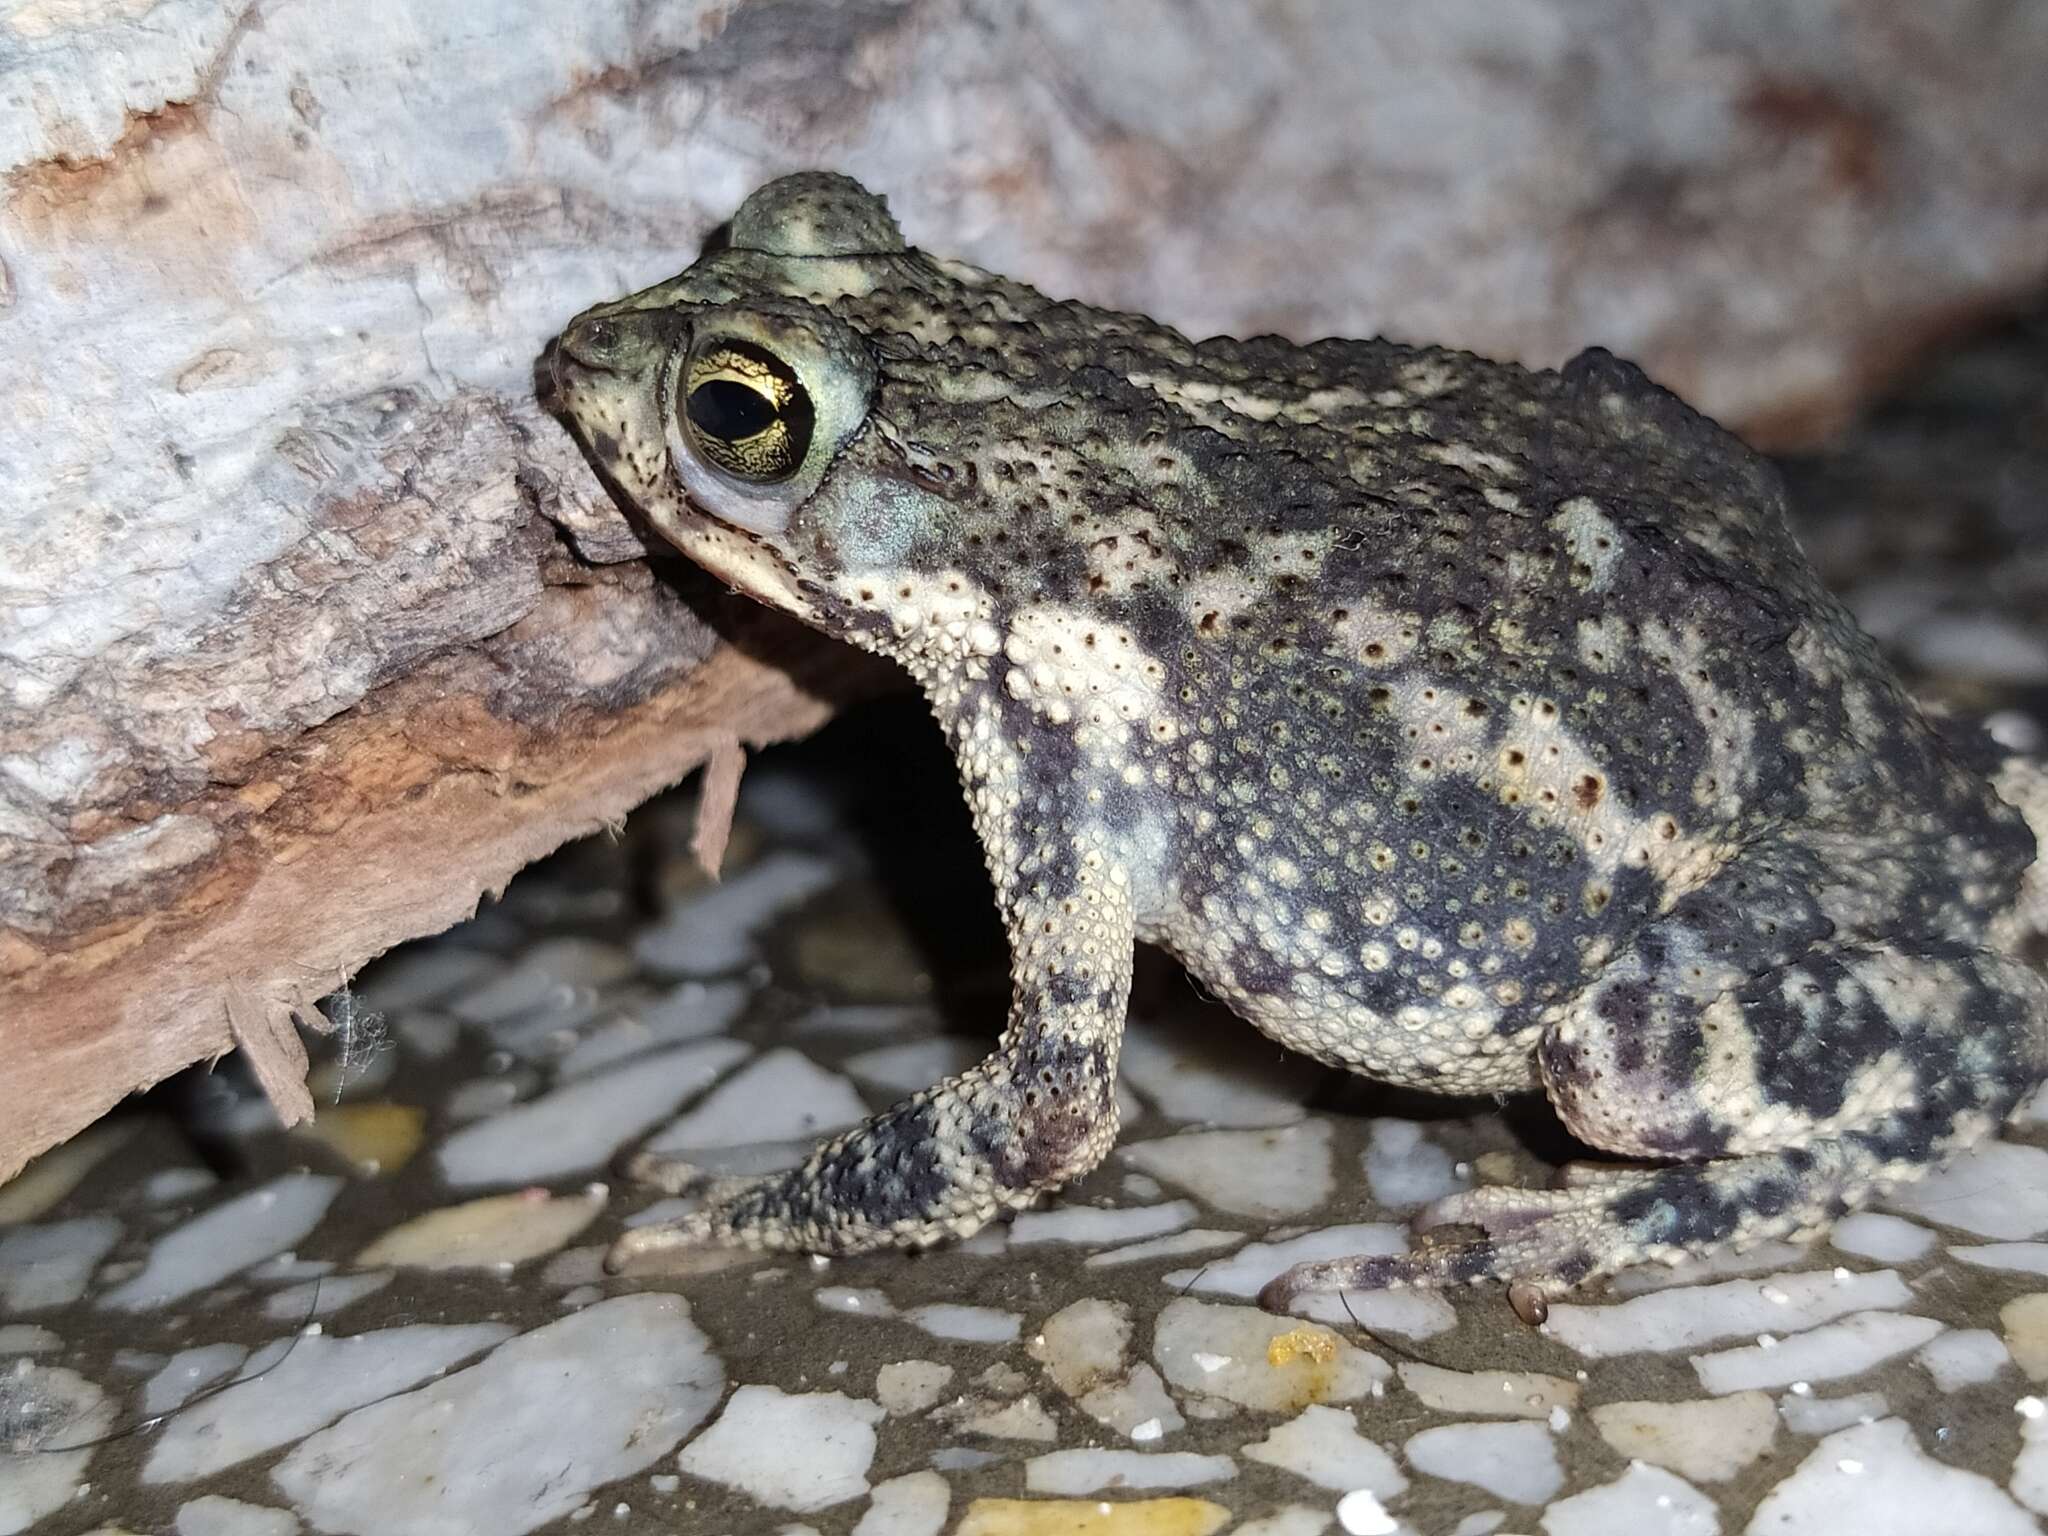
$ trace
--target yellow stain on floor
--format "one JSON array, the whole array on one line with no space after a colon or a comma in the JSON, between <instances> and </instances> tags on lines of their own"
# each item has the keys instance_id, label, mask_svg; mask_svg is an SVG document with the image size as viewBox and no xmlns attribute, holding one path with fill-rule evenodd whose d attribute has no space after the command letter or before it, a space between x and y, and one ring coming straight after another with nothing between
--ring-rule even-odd
<instances>
[{"instance_id":1,"label":"yellow stain on floor","mask_svg":"<svg viewBox=\"0 0 2048 1536\"><path fill-rule=\"evenodd\" d=\"M1267 1344L1267 1363L1275 1369L1285 1367L1300 1358L1318 1365L1326 1365L1336 1357L1338 1339L1326 1329L1304 1326L1275 1336Z\"/></svg>"},{"instance_id":2,"label":"yellow stain on floor","mask_svg":"<svg viewBox=\"0 0 2048 1536\"><path fill-rule=\"evenodd\" d=\"M2048 1380L2048 1293L2037 1292L2021 1296L2005 1304L1999 1312L2007 1347L2016 1363L2034 1382Z\"/></svg>"},{"instance_id":3,"label":"yellow stain on floor","mask_svg":"<svg viewBox=\"0 0 2048 1536\"><path fill-rule=\"evenodd\" d=\"M423 1141L426 1119L425 1111L418 1107L388 1103L334 1105L317 1111L315 1119L293 1133L324 1145L357 1168L383 1175L395 1173L411 1159Z\"/></svg>"},{"instance_id":4,"label":"yellow stain on floor","mask_svg":"<svg viewBox=\"0 0 2048 1536\"><path fill-rule=\"evenodd\" d=\"M355 1264L365 1268L388 1265L433 1269L494 1267L515 1264L560 1250L592 1222L605 1206L607 1193L600 1184L578 1196L555 1197L539 1187L480 1199L428 1212L381 1235L358 1255Z\"/></svg>"},{"instance_id":5,"label":"yellow stain on floor","mask_svg":"<svg viewBox=\"0 0 2048 1536\"><path fill-rule=\"evenodd\" d=\"M102 1121L36 1158L10 1180L0 1183L0 1225L34 1221L66 1197L97 1165L127 1140L138 1129L136 1120Z\"/></svg>"},{"instance_id":6,"label":"yellow stain on floor","mask_svg":"<svg viewBox=\"0 0 2048 1536\"><path fill-rule=\"evenodd\" d=\"M1228 1509L1211 1501L1188 1497L1168 1497L1124 1502L1088 1499L1037 1500L981 1498L971 1503L953 1536L1210 1536L1231 1519Z\"/></svg>"}]
</instances>

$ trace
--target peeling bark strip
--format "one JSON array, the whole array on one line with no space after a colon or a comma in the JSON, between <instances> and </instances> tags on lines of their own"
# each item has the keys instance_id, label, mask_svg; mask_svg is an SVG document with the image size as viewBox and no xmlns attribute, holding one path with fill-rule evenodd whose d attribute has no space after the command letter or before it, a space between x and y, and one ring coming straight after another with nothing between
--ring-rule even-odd
<instances>
[{"instance_id":1,"label":"peeling bark strip","mask_svg":"<svg viewBox=\"0 0 2048 1536\"><path fill-rule=\"evenodd\" d=\"M313 789L329 822L316 831L286 830L241 840L190 896L0 984L0 1073L8 1112L0 1118L0 1179L90 1122L125 1095L193 1062L252 1045L257 1075L288 1124L312 1110L302 1081L305 1058L290 1020L391 944L460 920L527 863L614 820L739 738L757 746L813 730L847 692L839 654L773 622L748 632L651 696L613 714L590 713L583 729L495 720L466 706L437 713L441 703L480 683L489 663L478 657L395 684L350 716L308 734L299 757L330 779ZM454 771L422 754L416 737L445 730L475 755L472 766Z\"/></svg>"},{"instance_id":2,"label":"peeling bark strip","mask_svg":"<svg viewBox=\"0 0 2048 1536\"><path fill-rule=\"evenodd\" d=\"M277 999L264 997L239 978L229 978L221 992L231 1037L236 1047L243 1052L256 1079L287 1129L313 1117L313 1102L305 1080L309 1059L291 1008Z\"/></svg>"},{"instance_id":3,"label":"peeling bark strip","mask_svg":"<svg viewBox=\"0 0 2048 1536\"><path fill-rule=\"evenodd\" d=\"M729 844L737 795L745 764L745 751L736 737L728 736L719 739L712 748L700 793L696 825L691 842L692 854L712 877L718 877Z\"/></svg>"},{"instance_id":4,"label":"peeling bark strip","mask_svg":"<svg viewBox=\"0 0 2048 1536\"><path fill-rule=\"evenodd\" d=\"M828 162L890 192L912 236L1066 295L1154 312L1194 333L1403 334L1542 363L1604 341L1729 422L1786 436L1834 422L1928 339L2048 275L2048 220L2036 169L2048 118L2028 8L1958 0L1924 23L1884 0L1846 0L1825 17L1668 26L1656 0L1539 0L1474 43L1459 21L1370 6L1266 7L1132 0L1118 14L1135 47L1105 51L1088 8L972 0L691 0L652 9L603 0L571 8L392 0L343 28L326 8L237 1L86 6L25 0L0 25L0 344L8 363L0 496L0 1173L137 1086L231 1045L227 987L252 1042L386 945L453 921L527 859L624 811L712 750L809 728L827 707L759 662L720 649L532 396L534 358L587 302L675 272L742 193L776 170ZM701 846L711 859L739 747L722 753Z\"/></svg>"}]
</instances>

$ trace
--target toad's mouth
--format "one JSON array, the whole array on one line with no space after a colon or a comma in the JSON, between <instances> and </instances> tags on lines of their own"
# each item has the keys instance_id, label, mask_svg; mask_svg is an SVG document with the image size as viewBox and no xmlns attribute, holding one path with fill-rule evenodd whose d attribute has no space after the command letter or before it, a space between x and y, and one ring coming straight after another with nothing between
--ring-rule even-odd
<instances>
[{"instance_id":1,"label":"toad's mouth","mask_svg":"<svg viewBox=\"0 0 2048 1536\"><path fill-rule=\"evenodd\" d=\"M688 558L742 594L815 624L819 618L813 607L799 591L794 570L771 539L743 527L736 526L703 508L679 488L670 505L649 516L657 531Z\"/></svg>"}]
</instances>

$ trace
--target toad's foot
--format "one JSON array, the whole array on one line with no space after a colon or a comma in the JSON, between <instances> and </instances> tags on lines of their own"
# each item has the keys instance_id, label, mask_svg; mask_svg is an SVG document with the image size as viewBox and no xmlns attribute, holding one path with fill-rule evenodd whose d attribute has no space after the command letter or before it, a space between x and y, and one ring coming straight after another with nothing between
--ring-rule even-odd
<instances>
[{"instance_id":1,"label":"toad's foot","mask_svg":"<svg viewBox=\"0 0 2048 1536\"><path fill-rule=\"evenodd\" d=\"M1490 1281L1520 1282L1550 1295L1641 1262L1673 1262L1708 1245L1748 1246L1768 1238L1794 1237L1817 1230L1848 1204L1856 1203L1879 1168L1873 1158L1839 1142L1799 1150L1672 1168L1581 1171L1573 1187L1546 1191L1497 1186L1455 1194L1427 1207L1414 1224L1426 1234L1412 1253L1311 1262L1295 1266L1265 1286L1258 1299L1269 1311L1286 1312L1301 1295L1328 1290L1433 1287ZM1454 1225L1477 1227L1485 1236L1471 1240L1444 1239L1435 1229Z\"/></svg>"},{"instance_id":2,"label":"toad's foot","mask_svg":"<svg viewBox=\"0 0 2048 1536\"><path fill-rule=\"evenodd\" d=\"M713 1243L831 1255L913 1247L970 1234L1002 1212L1021 1208L1094 1167L1112 1146L1117 1130L1116 1065L1132 965L1131 915L1123 886L1103 883L1083 847L1075 853L1069 884L1016 902L1011 914L1016 984L1010 1021L995 1051L985 1061L897 1105L818 1149L798 1169L754 1180L711 1180L687 1161L642 1154L628 1171L672 1194L702 1193L705 1205L670 1224L633 1229L615 1241L605 1263L613 1273L651 1255Z\"/></svg>"},{"instance_id":3,"label":"toad's foot","mask_svg":"<svg viewBox=\"0 0 2048 1536\"><path fill-rule=\"evenodd\" d=\"M654 1256L725 1242L744 1241L743 1231L735 1238L732 1218L745 1206L748 1196L758 1193L768 1179L717 1177L685 1161L642 1152L627 1164L626 1173L633 1181L672 1196L701 1196L705 1207L658 1225L631 1229L614 1241L603 1262L606 1273L625 1273Z\"/></svg>"},{"instance_id":4,"label":"toad's foot","mask_svg":"<svg viewBox=\"0 0 2048 1536\"><path fill-rule=\"evenodd\" d=\"M633 1229L616 1239L604 1263L613 1274L657 1254L715 1243L761 1250L843 1255L891 1247L910 1248L971 1234L1000 1213L1018 1209L1094 1166L1114 1141L1113 1070L1079 1080L1067 1099L1050 1094L1035 1072L1024 1088L1001 1052L987 1063L897 1106L823 1147L793 1171L756 1178L710 1178L684 1161L642 1155L628 1170L668 1193L701 1195L704 1206L665 1224Z\"/></svg>"},{"instance_id":5,"label":"toad's foot","mask_svg":"<svg viewBox=\"0 0 2048 1536\"><path fill-rule=\"evenodd\" d=\"M628 1165L629 1174L668 1193L701 1196L703 1207L664 1224L633 1229L616 1239L604 1262L616 1274L655 1255L712 1244L840 1256L889 1247L915 1247L970 1234L1001 1212L1024 1207L1045 1191L1093 1166L1114 1139L1115 1113L1107 1093L1081 1084L1071 1099L1056 1103L1034 1079L1031 1090L1018 1088L1014 1064L1000 1052L980 1067L920 1094L822 1147L796 1170L754 1178L712 1178L685 1161L643 1153Z\"/></svg>"}]
</instances>

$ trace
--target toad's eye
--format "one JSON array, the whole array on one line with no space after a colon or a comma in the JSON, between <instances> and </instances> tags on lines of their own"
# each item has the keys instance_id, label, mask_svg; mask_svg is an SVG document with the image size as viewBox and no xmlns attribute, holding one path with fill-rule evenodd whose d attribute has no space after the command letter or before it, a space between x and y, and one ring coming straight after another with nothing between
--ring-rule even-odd
<instances>
[{"instance_id":1,"label":"toad's eye","mask_svg":"<svg viewBox=\"0 0 2048 1536\"><path fill-rule=\"evenodd\" d=\"M684 375L683 423L692 446L716 468L744 480L763 484L787 479L800 468L812 437L814 414L810 397L787 364L762 348L735 340L711 343L689 358Z\"/></svg>"}]
</instances>

